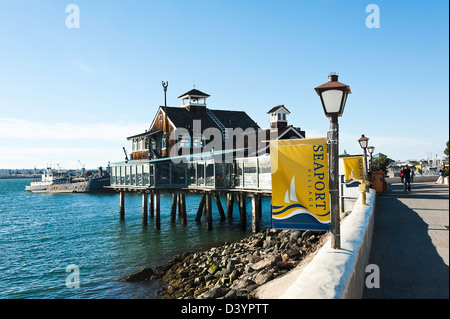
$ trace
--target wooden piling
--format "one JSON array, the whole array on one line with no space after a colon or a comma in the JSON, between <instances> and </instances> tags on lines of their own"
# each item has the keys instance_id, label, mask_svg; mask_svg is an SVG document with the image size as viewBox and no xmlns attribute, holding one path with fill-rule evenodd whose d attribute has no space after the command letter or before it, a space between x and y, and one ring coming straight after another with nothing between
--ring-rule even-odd
<instances>
[{"instance_id":1,"label":"wooden piling","mask_svg":"<svg viewBox=\"0 0 450 319\"><path fill-rule=\"evenodd\" d=\"M171 221L172 223L176 221L177 204L178 200L178 194L172 194L172 198L171 215Z\"/></svg>"},{"instance_id":2,"label":"wooden piling","mask_svg":"<svg viewBox=\"0 0 450 319\"><path fill-rule=\"evenodd\" d=\"M160 230L160 196L159 192L156 192L155 195L155 228L156 230Z\"/></svg>"},{"instance_id":3,"label":"wooden piling","mask_svg":"<svg viewBox=\"0 0 450 319\"><path fill-rule=\"evenodd\" d=\"M242 193L238 195L239 199L239 204L240 220L240 224L245 230L246 226L246 197L245 193Z\"/></svg>"},{"instance_id":4,"label":"wooden piling","mask_svg":"<svg viewBox=\"0 0 450 319\"><path fill-rule=\"evenodd\" d=\"M219 194L214 194L214 197L218 210L219 213L221 218L221 221L224 221L226 218L222 205L220 201L220 199L218 195Z\"/></svg>"},{"instance_id":5,"label":"wooden piling","mask_svg":"<svg viewBox=\"0 0 450 319\"><path fill-rule=\"evenodd\" d=\"M208 193L206 193L205 205L206 209L206 226L207 230L212 230L213 226L212 225L212 204L211 195L208 191Z\"/></svg>"},{"instance_id":6,"label":"wooden piling","mask_svg":"<svg viewBox=\"0 0 450 319\"><path fill-rule=\"evenodd\" d=\"M206 195L204 194L202 194L199 206L197 212L196 216L195 221L198 222L201 220L202 215L205 205Z\"/></svg>"},{"instance_id":7,"label":"wooden piling","mask_svg":"<svg viewBox=\"0 0 450 319\"><path fill-rule=\"evenodd\" d=\"M233 211L234 199L234 194L230 192L228 193L227 194L227 216L230 221L232 218Z\"/></svg>"},{"instance_id":8,"label":"wooden piling","mask_svg":"<svg viewBox=\"0 0 450 319\"><path fill-rule=\"evenodd\" d=\"M260 231L260 225L262 213L261 196L255 195L252 198L252 233L256 233Z\"/></svg>"},{"instance_id":9,"label":"wooden piling","mask_svg":"<svg viewBox=\"0 0 450 319\"><path fill-rule=\"evenodd\" d=\"M185 225L187 224L187 220L186 203L186 195L184 194L180 194L181 207L181 211L180 215L182 224Z\"/></svg>"},{"instance_id":10,"label":"wooden piling","mask_svg":"<svg viewBox=\"0 0 450 319\"><path fill-rule=\"evenodd\" d=\"M142 195L142 223L145 227L148 223L148 194L144 192Z\"/></svg>"},{"instance_id":11,"label":"wooden piling","mask_svg":"<svg viewBox=\"0 0 450 319\"><path fill-rule=\"evenodd\" d=\"M178 218L181 219L182 211L182 203L181 194L177 194L178 202L177 202Z\"/></svg>"},{"instance_id":12,"label":"wooden piling","mask_svg":"<svg viewBox=\"0 0 450 319\"><path fill-rule=\"evenodd\" d=\"M154 210L155 206L154 201L155 203L154 199L154 195L152 192L150 195L150 203L149 207L150 207L149 213L149 217L150 219L154 219Z\"/></svg>"},{"instance_id":13,"label":"wooden piling","mask_svg":"<svg viewBox=\"0 0 450 319\"><path fill-rule=\"evenodd\" d=\"M121 191L120 194L120 220L125 220L125 192Z\"/></svg>"}]
</instances>

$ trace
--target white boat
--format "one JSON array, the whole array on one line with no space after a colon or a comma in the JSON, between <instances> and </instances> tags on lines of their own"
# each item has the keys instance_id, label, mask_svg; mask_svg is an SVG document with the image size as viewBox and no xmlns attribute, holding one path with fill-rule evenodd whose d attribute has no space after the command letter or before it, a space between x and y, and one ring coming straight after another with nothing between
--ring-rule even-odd
<instances>
[{"instance_id":1,"label":"white boat","mask_svg":"<svg viewBox=\"0 0 450 319\"><path fill-rule=\"evenodd\" d=\"M42 175L40 181L34 181L25 187L26 192L27 191L34 192L47 192L46 187L47 187L54 184L57 180L61 179L61 177L66 176L68 172L66 171L60 171L62 170L55 171L50 168L47 168Z\"/></svg>"}]
</instances>

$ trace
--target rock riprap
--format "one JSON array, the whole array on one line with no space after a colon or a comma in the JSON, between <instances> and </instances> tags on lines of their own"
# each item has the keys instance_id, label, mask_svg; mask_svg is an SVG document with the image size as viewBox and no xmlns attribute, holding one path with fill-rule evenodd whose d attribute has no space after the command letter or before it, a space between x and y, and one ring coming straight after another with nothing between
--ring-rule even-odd
<instances>
[{"instance_id":1,"label":"rock riprap","mask_svg":"<svg viewBox=\"0 0 450 319\"><path fill-rule=\"evenodd\" d=\"M268 229L236 242L230 243L201 252L178 254L171 260L163 265L155 267L154 271L148 267L124 277L118 280L133 282L147 280L161 280L168 283L157 292L165 298L197 298L201 299L222 298L252 298L251 292L258 287L284 274L291 269L297 266L302 259L316 250L322 241L320 240L326 232L313 231L283 230Z\"/></svg>"}]
</instances>

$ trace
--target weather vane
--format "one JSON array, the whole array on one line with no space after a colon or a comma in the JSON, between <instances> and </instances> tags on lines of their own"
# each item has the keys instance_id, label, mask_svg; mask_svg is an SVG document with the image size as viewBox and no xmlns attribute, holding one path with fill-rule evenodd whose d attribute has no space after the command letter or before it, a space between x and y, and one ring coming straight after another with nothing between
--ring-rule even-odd
<instances>
[{"instance_id":1,"label":"weather vane","mask_svg":"<svg viewBox=\"0 0 450 319\"><path fill-rule=\"evenodd\" d=\"M164 82L165 81L162 81L162 85L165 93L166 91L167 93L168 81Z\"/></svg>"}]
</instances>

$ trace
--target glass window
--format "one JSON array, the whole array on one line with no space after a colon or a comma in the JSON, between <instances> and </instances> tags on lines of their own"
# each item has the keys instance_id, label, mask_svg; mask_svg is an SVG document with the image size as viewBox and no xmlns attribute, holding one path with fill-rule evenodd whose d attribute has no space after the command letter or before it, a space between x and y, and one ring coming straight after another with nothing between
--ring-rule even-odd
<instances>
[{"instance_id":1,"label":"glass window","mask_svg":"<svg viewBox=\"0 0 450 319\"><path fill-rule=\"evenodd\" d=\"M162 144L161 148L164 149L166 148L166 134L163 134L162 140L161 142L161 146Z\"/></svg>"},{"instance_id":2,"label":"glass window","mask_svg":"<svg viewBox=\"0 0 450 319\"><path fill-rule=\"evenodd\" d=\"M176 164L172 163L172 177L171 175L172 181L172 185L184 185L186 184L185 179L185 165L184 163Z\"/></svg>"},{"instance_id":3,"label":"glass window","mask_svg":"<svg viewBox=\"0 0 450 319\"><path fill-rule=\"evenodd\" d=\"M179 135L178 138L178 142L180 147L190 147L190 136L188 135Z\"/></svg>"},{"instance_id":4,"label":"glass window","mask_svg":"<svg viewBox=\"0 0 450 319\"><path fill-rule=\"evenodd\" d=\"M197 178L198 184L199 186L203 186L205 184L204 167L204 163L200 163L200 161L197 165Z\"/></svg>"},{"instance_id":5,"label":"glass window","mask_svg":"<svg viewBox=\"0 0 450 319\"><path fill-rule=\"evenodd\" d=\"M214 163L212 162L206 164L206 186L215 186L215 182L214 177L215 179L214 168Z\"/></svg>"},{"instance_id":6,"label":"glass window","mask_svg":"<svg viewBox=\"0 0 450 319\"><path fill-rule=\"evenodd\" d=\"M170 175L170 166L169 168L170 163L168 162L163 162L165 163L160 163L156 164L156 186L165 185L169 185L170 183L170 179L169 181Z\"/></svg>"},{"instance_id":7,"label":"glass window","mask_svg":"<svg viewBox=\"0 0 450 319\"><path fill-rule=\"evenodd\" d=\"M197 137L196 137L194 138L193 139L193 145L194 149L196 146L197 148L202 147L202 139Z\"/></svg>"},{"instance_id":8,"label":"glass window","mask_svg":"<svg viewBox=\"0 0 450 319\"><path fill-rule=\"evenodd\" d=\"M196 184L197 175L196 170L196 163L189 163L188 162L187 167L188 185L193 186L197 185Z\"/></svg>"}]
</instances>

